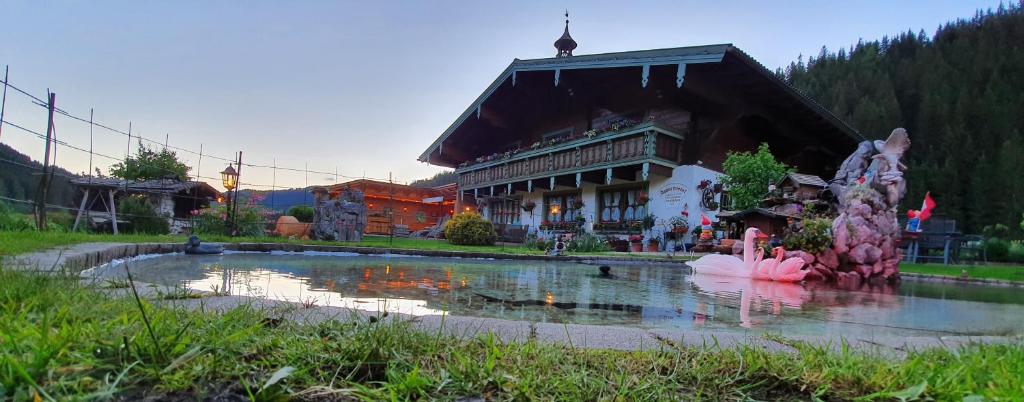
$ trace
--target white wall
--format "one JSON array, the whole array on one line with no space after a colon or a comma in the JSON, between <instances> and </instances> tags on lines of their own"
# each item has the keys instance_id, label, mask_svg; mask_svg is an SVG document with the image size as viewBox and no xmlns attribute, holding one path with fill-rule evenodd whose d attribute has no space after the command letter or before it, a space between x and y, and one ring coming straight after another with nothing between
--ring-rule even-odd
<instances>
[{"instance_id":1,"label":"white wall","mask_svg":"<svg viewBox=\"0 0 1024 402\"><path fill-rule=\"evenodd\" d=\"M701 191L696 188L702 180L710 180L715 184L723 174L700 166L692 165L684 165L673 169L672 177L668 178L656 176L650 181L649 190L651 201L648 207L649 212L657 217L656 225L661 225L676 216L681 216L684 208L688 210L688 222L691 231L700 224L701 213L707 215L712 221L716 220L718 210L704 210L701 206Z\"/></svg>"}]
</instances>

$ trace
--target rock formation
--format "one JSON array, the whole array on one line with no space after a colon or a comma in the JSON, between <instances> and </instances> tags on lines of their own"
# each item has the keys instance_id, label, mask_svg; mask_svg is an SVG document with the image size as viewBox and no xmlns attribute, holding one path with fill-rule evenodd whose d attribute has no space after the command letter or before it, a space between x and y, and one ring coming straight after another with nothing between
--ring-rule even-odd
<instances>
[{"instance_id":1,"label":"rock formation","mask_svg":"<svg viewBox=\"0 0 1024 402\"><path fill-rule=\"evenodd\" d=\"M329 194L325 188L319 187L313 189L315 197L314 218L310 232L310 237L317 240L350 241L361 241L367 221L367 210L362 192L354 189L343 189L338 199L330 199Z\"/></svg>"},{"instance_id":2,"label":"rock formation","mask_svg":"<svg viewBox=\"0 0 1024 402\"><path fill-rule=\"evenodd\" d=\"M904 128L896 128L886 141L863 142L853 154L845 160L836 176L830 183L830 190L837 197L839 215L832 222L832 248L814 256L801 255L813 269L811 277L835 281L845 286L854 287L862 281L892 280L898 278L900 255L898 246L901 230L897 220L897 206L907 191L902 171L907 168L899 160L909 147L910 141Z\"/></svg>"}]
</instances>

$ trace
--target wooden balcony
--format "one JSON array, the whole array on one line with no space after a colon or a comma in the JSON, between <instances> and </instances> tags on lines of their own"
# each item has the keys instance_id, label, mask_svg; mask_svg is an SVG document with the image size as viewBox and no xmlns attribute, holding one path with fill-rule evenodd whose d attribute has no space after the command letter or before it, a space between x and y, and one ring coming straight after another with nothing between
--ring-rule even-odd
<instances>
[{"instance_id":1,"label":"wooden balcony","mask_svg":"<svg viewBox=\"0 0 1024 402\"><path fill-rule=\"evenodd\" d=\"M639 167L644 177L652 171L664 173L680 164L683 136L651 123L644 123L617 131L590 137L579 138L544 148L532 149L456 169L459 176L459 187L463 190L576 174L577 187L583 173L605 170L605 181L610 183L614 169L630 166Z\"/></svg>"}]
</instances>

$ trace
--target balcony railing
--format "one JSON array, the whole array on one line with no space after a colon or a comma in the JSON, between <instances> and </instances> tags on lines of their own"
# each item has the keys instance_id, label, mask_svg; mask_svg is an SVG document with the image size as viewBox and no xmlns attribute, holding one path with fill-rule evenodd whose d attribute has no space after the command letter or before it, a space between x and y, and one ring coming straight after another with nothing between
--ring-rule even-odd
<instances>
[{"instance_id":1,"label":"balcony railing","mask_svg":"<svg viewBox=\"0 0 1024 402\"><path fill-rule=\"evenodd\" d=\"M467 189L554 176L642 163L654 163L668 167L675 167L679 164L683 136L651 123L645 123L595 136L579 138L543 148L527 150L516 153L506 153L490 160L457 168L460 188Z\"/></svg>"}]
</instances>

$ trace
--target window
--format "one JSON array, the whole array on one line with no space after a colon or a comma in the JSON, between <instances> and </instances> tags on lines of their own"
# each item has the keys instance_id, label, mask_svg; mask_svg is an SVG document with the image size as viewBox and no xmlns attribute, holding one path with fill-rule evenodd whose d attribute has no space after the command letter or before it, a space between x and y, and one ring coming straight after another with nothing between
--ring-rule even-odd
<instances>
[{"instance_id":1,"label":"window","mask_svg":"<svg viewBox=\"0 0 1024 402\"><path fill-rule=\"evenodd\" d=\"M572 222L580 212L575 209L573 204L581 197L579 192L571 193L550 193L545 195L544 200L544 220L547 222Z\"/></svg>"},{"instance_id":2,"label":"window","mask_svg":"<svg viewBox=\"0 0 1024 402\"><path fill-rule=\"evenodd\" d=\"M520 224L520 200L516 198L492 199L489 203L489 210L490 222L498 224Z\"/></svg>"},{"instance_id":3,"label":"window","mask_svg":"<svg viewBox=\"0 0 1024 402\"><path fill-rule=\"evenodd\" d=\"M638 198L643 191L642 186L631 186L629 187L623 187L603 189L599 189L598 194L600 214L600 218L601 222L625 222L642 220L646 215L646 205L639 205Z\"/></svg>"}]
</instances>

